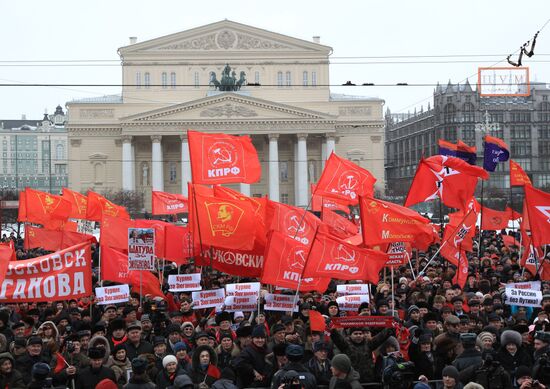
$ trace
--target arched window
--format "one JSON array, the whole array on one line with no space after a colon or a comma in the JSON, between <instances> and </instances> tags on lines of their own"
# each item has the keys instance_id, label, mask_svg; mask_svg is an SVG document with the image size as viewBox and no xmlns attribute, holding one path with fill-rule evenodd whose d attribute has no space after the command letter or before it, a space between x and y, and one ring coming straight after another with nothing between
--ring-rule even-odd
<instances>
[{"instance_id":1,"label":"arched window","mask_svg":"<svg viewBox=\"0 0 550 389\"><path fill-rule=\"evenodd\" d=\"M446 104L444 108L444 122L447 123L451 123L456 121L456 108L454 104Z\"/></svg>"},{"instance_id":2,"label":"arched window","mask_svg":"<svg viewBox=\"0 0 550 389\"><path fill-rule=\"evenodd\" d=\"M57 144L56 149L56 160L63 160L64 158L64 146L61 144Z\"/></svg>"},{"instance_id":3,"label":"arched window","mask_svg":"<svg viewBox=\"0 0 550 389\"><path fill-rule=\"evenodd\" d=\"M171 88L176 88L176 74L175 72L171 72L170 78Z\"/></svg>"},{"instance_id":4,"label":"arched window","mask_svg":"<svg viewBox=\"0 0 550 389\"><path fill-rule=\"evenodd\" d=\"M144 75L144 84L145 88L149 88L150 86L150 73L148 72L147 71Z\"/></svg>"},{"instance_id":5,"label":"arched window","mask_svg":"<svg viewBox=\"0 0 550 389\"><path fill-rule=\"evenodd\" d=\"M194 84L195 88L199 88L200 83L199 80L199 72L194 72Z\"/></svg>"},{"instance_id":6,"label":"arched window","mask_svg":"<svg viewBox=\"0 0 550 389\"><path fill-rule=\"evenodd\" d=\"M162 84L162 88L165 89L167 88L167 73L165 72L163 72L161 78Z\"/></svg>"}]
</instances>

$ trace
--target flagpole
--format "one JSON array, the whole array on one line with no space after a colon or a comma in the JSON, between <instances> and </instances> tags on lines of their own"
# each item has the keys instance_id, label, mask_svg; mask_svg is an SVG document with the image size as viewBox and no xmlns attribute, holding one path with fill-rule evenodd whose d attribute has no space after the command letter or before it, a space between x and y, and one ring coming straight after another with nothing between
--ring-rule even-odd
<instances>
[{"instance_id":1,"label":"flagpole","mask_svg":"<svg viewBox=\"0 0 550 389\"><path fill-rule=\"evenodd\" d=\"M408 262L411 269L411 272L413 276L413 279L416 280L416 278L412 264L411 258L410 257L407 251L405 250L404 252L407 257Z\"/></svg>"},{"instance_id":2,"label":"flagpole","mask_svg":"<svg viewBox=\"0 0 550 389\"><path fill-rule=\"evenodd\" d=\"M460 228L464 221L472 211L472 209L470 209L466 214L459 224L451 234L449 234L449 237L445 240L443 242L438 249L435 254L431 257L429 261L422 270L418 273L418 277L424 275L424 272L431 263L439 253L441 250L445 245L453 234Z\"/></svg>"},{"instance_id":3,"label":"flagpole","mask_svg":"<svg viewBox=\"0 0 550 389\"><path fill-rule=\"evenodd\" d=\"M510 200L511 216L512 218L514 213L513 200L513 188L511 184L511 174L510 177L510 183L509 188ZM516 233L515 224L515 220L512 220L513 224L512 223L512 228L514 236L514 240L515 239Z\"/></svg>"},{"instance_id":4,"label":"flagpole","mask_svg":"<svg viewBox=\"0 0 550 389\"><path fill-rule=\"evenodd\" d=\"M300 276L298 282L296 293L294 298L293 309L296 304L297 304L298 298L299 293L302 281L304 272L305 272L312 248L316 238L318 231L318 225L315 230L314 236L313 236L311 244L309 247L308 253L305 259L303 268L300 273Z\"/></svg>"},{"instance_id":5,"label":"flagpole","mask_svg":"<svg viewBox=\"0 0 550 389\"><path fill-rule=\"evenodd\" d=\"M395 311L396 311L394 293L394 266L390 266L391 274L391 297L393 306L392 311L392 316Z\"/></svg>"},{"instance_id":6,"label":"flagpole","mask_svg":"<svg viewBox=\"0 0 550 389\"><path fill-rule=\"evenodd\" d=\"M484 197L484 180L482 180L481 183L481 201L480 203L481 207L480 224L479 228L478 247L478 258L480 258L481 252L482 232L483 211Z\"/></svg>"}]
</instances>

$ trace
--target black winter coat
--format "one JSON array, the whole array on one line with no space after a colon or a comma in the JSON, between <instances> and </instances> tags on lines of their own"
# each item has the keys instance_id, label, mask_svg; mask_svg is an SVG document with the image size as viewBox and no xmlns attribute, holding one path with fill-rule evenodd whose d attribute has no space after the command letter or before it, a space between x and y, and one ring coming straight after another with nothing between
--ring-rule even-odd
<instances>
[{"instance_id":1,"label":"black winter coat","mask_svg":"<svg viewBox=\"0 0 550 389\"><path fill-rule=\"evenodd\" d=\"M152 345L148 342L142 340L137 347L135 345L128 341L125 344L125 346L127 354L127 358L131 361L140 355L145 354L154 354L154 349Z\"/></svg>"},{"instance_id":2,"label":"black winter coat","mask_svg":"<svg viewBox=\"0 0 550 389\"><path fill-rule=\"evenodd\" d=\"M187 375L187 372L185 371L178 365L177 369L171 380L165 369L161 370L158 374L156 378L156 385L157 389L165 389L173 385L173 383L176 377L180 375Z\"/></svg>"},{"instance_id":3,"label":"black winter coat","mask_svg":"<svg viewBox=\"0 0 550 389\"><path fill-rule=\"evenodd\" d=\"M267 347L258 348L252 344L244 348L238 356L234 359L233 363L236 369L239 373L238 377L238 387L265 387L269 386L270 382L269 378L272 373L271 370L271 366L266 362ZM265 377L263 381L254 381L254 370Z\"/></svg>"},{"instance_id":4,"label":"black winter coat","mask_svg":"<svg viewBox=\"0 0 550 389\"><path fill-rule=\"evenodd\" d=\"M76 389L94 389L99 382L105 379L111 379L116 385L116 378L115 374L113 370L104 366L97 370L94 370L89 366L83 369L78 373L75 385Z\"/></svg>"},{"instance_id":5,"label":"black winter coat","mask_svg":"<svg viewBox=\"0 0 550 389\"><path fill-rule=\"evenodd\" d=\"M23 379L23 375L18 371L12 368L12 372L8 375L0 374L0 388L5 389L5 388L12 389L25 389L26 385Z\"/></svg>"},{"instance_id":6,"label":"black winter coat","mask_svg":"<svg viewBox=\"0 0 550 389\"><path fill-rule=\"evenodd\" d=\"M482 356L481 352L474 348L466 348L461 354L456 357L452 364L459 372L471 366L480 366L483 362Z\"/></svg>"},{"instance_id":7,"label":"black winter coat","mask_svg":"<svg viewBox=\"0 0 550 389\"><path fill-rule=\"evenodd\" d=\"M496 358L507 372L514 376L516 370L518 366L533 366L533 361L531 357L527 351L522 347L518 348L518 349L514 356L513 356L507 351L505 347L501 347L497 353Z\"/></svg>"},{"instance_id":8,"label":"black winter coat","mask_svg":"<svg viewBox=\"0 0 550 389\"><path fill-rule=\"evenodd\" d=\"M26 385L29 384L32 378L31 374L32 368L35 363L41 362L49 364L49 360L41 355L35 357L31 357L28 353L25 353L16 360L15 365L15 369L19 371L22 375L24 381Z\"/></svg>"},{"instance_id":9,"label":"black winter coat","mask_svg":"<svg viewBox=\"0 0 550 389\"><path fill-rule=\"evenodd\" d=\"M332 376L330 360L326 360L322 369L320 365L317 361L315 357L309 360L306 365L308 369L315 377L317 385L324 385L322 386L328 385Z\"/></svg>"},{"instance_id":10,"label":"black winter coat","mask_svg":"<svg viewBox=\"0 0 550 389\"><path fill-rule=\"evenodd\" d=\"M278 371L274 375L272 380L271 389L278 389L282 383L284 375L289 371L294 370L299 374L300 378L300 382L303 389L316 389L317 383L314 375L301 363L290 362L285 365Z\"/></svg>"}]
</instances>

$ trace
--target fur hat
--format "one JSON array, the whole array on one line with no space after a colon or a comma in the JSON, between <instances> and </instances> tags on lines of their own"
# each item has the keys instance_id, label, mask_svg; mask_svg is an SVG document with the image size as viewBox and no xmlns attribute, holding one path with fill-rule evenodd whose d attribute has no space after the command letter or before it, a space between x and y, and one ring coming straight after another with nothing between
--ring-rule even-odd
<instances>
[{"instance_id":1,"label":"fur hat","mask_svg":"<svg viewBox=\"0 0 550 389\"><path fill-rule=\"evenodd\" d=\"M122 329L126 330L126 322L123 320L125 319L119 318L118 317L114 319L109 323L109 330L111 333L117 330Z\"/></svg>"},{"instance_id":2,"label":"fur hat","mask_svg":"<svg viewBox=\"0 0 550 389\"><path fill-rule=\"evenodd\" d=\"M88 357L91 359L102 359L105 357L106 351L104 348L94 347L93 347L88 350Z\"/></svg>"},{"instance_id":3,"label":"fur hat","mask_svg":"<svg viewBox=\"0 0 550 389\"><path fill-rule=\"evenodd\" d=\"M501 335L501 346L505 346L510 343L511 343L515 344L518 348L521 344L522 340L521 334L516 331L512 330L505 330Z\"/></svg>"},{"instance_id":4,"label":"fur hat","mask_svg":"<svg viewBox=\"0 0 550 389\"><path fill-rule=\"evenodd\" d=\"M266 338L266 336L265 327L261 325L256 325L252 331L251 337L252 335L253 339L254 337L259 338Z\"/></svg>"},{"instance_id":5,"label":"fur hat","mask_svg":"<svg viewBox=\"0 0 550 389\"><path fill-rule=\"evenodd\" d=\"M221 325L219 324L223 321L227 321L232 322L231 314L230 313L226 311L223 311L217 315L216 316L215 320L217 325Z\"/></svg>"}]
</instances>

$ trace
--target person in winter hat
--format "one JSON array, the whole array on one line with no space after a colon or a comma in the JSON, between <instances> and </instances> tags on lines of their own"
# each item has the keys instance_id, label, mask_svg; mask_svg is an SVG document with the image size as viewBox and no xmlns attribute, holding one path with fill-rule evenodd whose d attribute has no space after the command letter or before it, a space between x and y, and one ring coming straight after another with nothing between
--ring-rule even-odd
<instances>
[{"instance_id":1,"label":"person in winter hat","mask_svg":"<svg viewBox=\"0 0 550 389\"><path fill-rule=\"evenodd\" d=\"M165 389L173 385L175 380L177 376L186 374L186 372L179 366L177 358L173 355L168 355L163 358L163 369L157 375L156 379L156 383L157 389Z\"/></svg>"},{"instance_id":2,"label":"person in winter hat","mask_svg":"<svg viewBox=\"0 0 550 389\"><path fill-rule=\"evenodd\" d=\"M216 365L217 363L217 354L210 346L206 345L200 346L194 351L192 358L192 367L190 377L194 384L200 387L206 385L210 387L214 382L220 378L220 372Z\"/></svg>"},{"instance_id":3,"label":"person in winter hat","mask_svg":"<svg viewBox=\"0 0 550 389\"><path fill-rule=\"evenodd\" d=\"M272 388L279 388L280 384L284 382L283 379L289 371L294 371L298 373L300 377L300 383L304 389L315 389L317 385L315 377L308 369L305 365L301 363L304 357L304 350L303 346L294 344L288 344L285 351L288 362L274 374L272 381Z\"/></svg>"},{"instance_id":4,"label":"person in winter hat","mask_svg":"<svg viewBox=\"0 0 550 389\"><path fill-rule=\"evenodd\" d=\"M32 366L30 377L31 375L31 380L27 387L27 388L32 389L42 389L46 382L46 380L50 374L51 370L48 364L41 362L39 362Z\"/></svg>"},{"instance_id":5,"label":"person in winter hat","mask_svg":"<svg viewBox=\"0 0 550 389\"><path fill-rule=\"evenodd\" d=\"M521 365L532 366L533 361L531 357L522 345L522 339L521 334L513 330L505 330L501 335L501 346L496 355L496 359L511 375L515 375L516 369Z\"/></svg>"},{"instance_id":6,"label":"person in winter hat","mask_svg":"<svg viewBox=\"0 0 550 389\"><path fill-rule=\"evenodd\" d=\"M131 369L131 363L127 356L127 352L124 344L119 344L114 346L111 357L110 355L107 362L105 365L113 370L116 377L116 381L121 387L127 383L126 371Z\"/></svg>"},{"instance_id":7,"label":"person in winter hat","mask_svg":"<svg viewBox=\"0 0 550 389\"><path fill-rule=\"evenodd\" d=\"M339 380L346 382L352 389L362 389L362 386L359 381L360 376L358 372L353 369L351 361L349 357L345 354L336 354L331 361L331 369L333 376L329 383L329 389L335 389L336 385L337 385Z\"/></svg>"},{"instance_id":8,"label":"person in winter hat","mask_svg":"<svg viewBox=\"0 0 550 389\"><path fill-rule=\"evenodd\" d=\"M145 359L137 357L139 358L135 358L131 361L131 365L132 373L129 382L124 387L124 389L155 389L156 385L151 381L146 371L147 367L147 362Z\"/></svg>"},{"instance_id":9,"label":"person in winter hat","mask_svg":"<svg viewBox=\"0 0 550 389\"><path fill-rule=\"evenodd\" d=\"M234 363L236 369L239 373L239 387L264 387L269 386L270 381L271 367L266 361L267 350L266 341L266 334L264 326L258 325L253 328L252 333L252 342L243 349L239 355L235 358Z\"/></svg>"},{"instance_id":10,"label":"person in winter hat","mask_svg":"<svg viewBox=\"0 0 550 389\"><path fill-rule=\"evenodd\" d=\"M479 366L483 363L481 352L475 347L476 343L477 337L475 333L465 333L460 335L460 339L462 346L463 351L456 357L452 364L459 372L472 365Z\"/></svg>"},{"instance_id":11,"label":"person in winter hat","mask_svg":"<svg viewBox=\"0 0 550 389\"><path fill-rule=\"evenodd\" d=\"M442 384L438 384L438 389L462 389L463 385L461 383L459 379L459 371L453 366L450 365L445 367L442 371Z\"/></svg>"},{"instance_id":12,"label":"person in winter hat","mask_svg":"<svg viewBox=\"0 0 550 389\"><path fill-rule=\"evenodd\" d=\"M88 350L88 355L90 359L90 365L84 368L77 374L76 387L80 389L94 389L98 383L104 379L109 379L116 383L116 377L114 371L104 365L105 355L105 349L93 347Z\"/></svg>"},{"instance_id":13,"label":"person in winter hat","mask_svg":"<svg viewBox=\"0 0 550 389\"><path fill-rule=\"evenodd\" d=\"M189 376L185 375L181 375L177 377L176 378L173 385L168 388L170 389L191 389L195 388Z\"/></svg>"},{"instance_id":14,"label":"person in winter hat","mask_svg":"<svg viewBox=\"0 0 550 389\"><path fill-rule=\"evenodd\" d=\"M32 336L27 340L26 353L21 356L16 360L15 367L22 375L26 385L31 381L32 376L28 373L32 370L32 368L35 364L41 362L45 363L49 365L49 359L42 355L43 347L43 343L41 338L36 336Z\"/></svg>"},{"instance_id":15,"label":"person in winter hat","mask_svg":"<svg viewBox=\"0 0 550 389\"><path fill-rule=\"evenodd\" d=\"M0 388L25 388L25 383L24 383L22 374L18 371L14 369L15 362L13 356L9 352L5 352L0 354Z\"/></svg>"}]
</instances>

